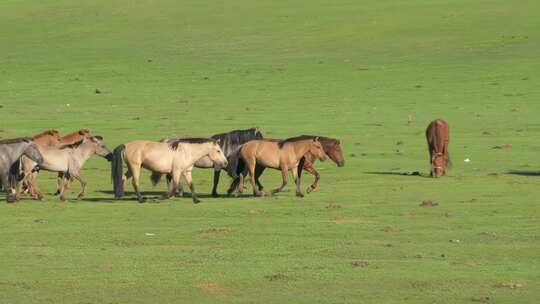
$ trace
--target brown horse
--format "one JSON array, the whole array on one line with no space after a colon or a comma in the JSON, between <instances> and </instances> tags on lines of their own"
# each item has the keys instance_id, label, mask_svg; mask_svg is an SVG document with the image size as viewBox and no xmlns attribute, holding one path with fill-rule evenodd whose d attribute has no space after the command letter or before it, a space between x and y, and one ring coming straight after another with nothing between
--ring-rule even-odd
<instances>
[{"instance_id":1,"label":"brown horse","mask_svg":"<svg viewBox=\"0 0 540 304\"><path fill-rule=\"evenodd\" d=\"M451 166L450 156L448 151L449 137L449 124L444 120L438 119L431 122L426 129L426 135L430 157L431 170L429 174L433 177L439 177L446 174L446 168Z\"/></svg>"},{"instance_id":2,"label":"brown horse","mask_svg":"<svg viewBox=\"0 0 540 304\"><path fill-rule=\"evenodd\" d=\"M342 150L340 144L341 144L340 140L332 138L327 137L319 136L319 140L325 152L331 160L335 162L338 167L343 167L345 162ZM320 178L320 174L315 169L314 163L318 158L310 152L305 154L303 162L303 166L299 166L298 177L301 178L302 169L315 176L315 181L305 190L309 193L313 191L317 188ZM309 138L317 138L317 136L303 136Z\"/></svg>"},{"instance_id":3,"label":"brown horse","mask_svg":"<svg viewBox=\"0 0 540 304\"><path fill-rule=\"evenodd\" d=\"M309 152L317 158L321 160L326 160L326 155L318 137L310 138L300 136L282 140L262 139L249 141L241 146L240 150L240 154L243 161L247 166L249 178L255 196L262 196L264 194L259 183L256 188L255 170L257 166L267 168L273 168L281 171L283 180L282 184L279 188L272 190L272 194L282 191L287 184L288 176L288 171L291 169L296 186L296 195L300 197L304 196L300 187L300 179L298 175L298 167L301 159ZM240 175L239 185L238 190L242 193L243 175Z\"/></svg>"},{"instance_id":4,"label":"brown horse","mask_svg":"<svg viewBox=\"0 0 540 304\"><path fill-rule=\"evenodd\" d=\"M41 147L50 146L56 146L61 145L61 138L59 133L58 130L54 129L50 129L36 135L32 136L32 141L37 145Z\"/></svg>"}]
</instances>

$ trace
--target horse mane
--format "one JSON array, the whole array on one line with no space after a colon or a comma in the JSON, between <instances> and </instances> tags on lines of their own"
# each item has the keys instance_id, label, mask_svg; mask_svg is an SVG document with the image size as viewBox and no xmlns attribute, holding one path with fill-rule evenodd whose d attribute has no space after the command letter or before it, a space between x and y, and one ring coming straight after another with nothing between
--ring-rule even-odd
<instances>
[{"instance_id":1,"label":"horse mane","mask_svg":"<svg viewBox=\"0 0 540 304\"><path fill-rule=\"evenodd\" d=\"M52 136L59 135L59 131L55 129L49 129L51 130L47 130L33 136L32 135L32 139L38 139L45 136Z\"/></svg>"},{"instance_id":2,"label":"horse mane","mask_svg":"<svg viewBox=\"0 0 540 304\"><path fill-rule=\"evenodd\" d=\"M81 135L90 134L90 130L88 129L83 129L85 128L78 130L67 134L62 137L63 138L67 138L72 137L77 135Z\"/></svg>"},{"instance_id":3,"label":"horse mane","mask_svg":"<svg viewBox=\"0 0 540 304\"><path fill-rule=\"evenodd\" d=\"M19 137L21 138L6 139L0 140L0 144L9 144L25 142L31 142L32 138L28 137Z\"/></svg>"},{"instance_id":4,"label":"horse mane","mask_svg":"<svg viewBox=\"0 0 540 304\"><path fill-rule=\"evenodd\" d=\"M179 144L182 143L202 144L203 143L216 143L216 140L211 138L204 138L192 137L190 138L179 138L172 140L168 142L169 146L172 150L177 150Z\"/></svg>"},{"instance_id":5,"label":"horse mane","mask_svg":"<svg viewBox=\"0 0 540 304\"><path fill-rule=\"evenodd\" d=\"M221 147L226 143L230 145L234 145L235 146L240 145L248 141L255 139L262 139L263 135L258 128L249 128L251 129L239 130L234 130L226 133L222 133L214 135L210 138L221 141L220 142Z\"/></svg>"},{"instance_id":6,"label":"horse mane","mask_svg":"<svg viewBox=\"0 0 540 304\"><path fill-rule=\"evenodd\" d=\"M295 142L305 140L313 139L319 136L304 135L300 135L300 136L293 137L282 140L278 142L278 147L281 148L287 143Z\"/></svg>"},{"instance_id":7,"label":"horse mane","mask_svg":"<svg viewBox=\"0 0 540 304\"><path fill-rule=\"evenodd\" d=\"M84 141L84 139L82 139L74 143L70 144L63 145L58 148L60 149L74 149L79 147Z\"/></svg>"}]
</instances>

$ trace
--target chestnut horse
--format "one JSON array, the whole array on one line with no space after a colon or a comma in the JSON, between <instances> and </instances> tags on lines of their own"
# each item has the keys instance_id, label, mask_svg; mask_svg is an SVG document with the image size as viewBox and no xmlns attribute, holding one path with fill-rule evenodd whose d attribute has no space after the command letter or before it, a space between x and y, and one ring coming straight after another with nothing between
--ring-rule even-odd
<instances>
[{"instance_id":1,"label":"chestnut horse","mask_svg":"<svg viewBox=\"0 0 540 304\"><path fill-rule=\"evenodd\" d=\"M433 177L439 177L446 174L446 168L451 166L450 156L448 151L449 137L449 124L444 120L438 119L431 122L426 129L426 135L430 157L430 162L431 166L430 175Z\"/></svg>"},{"instance_id":2,"label":"chestnut horse","mask_svg":"<svg viewBox=\"0 0 540 304\"><path fill-rule=\"evenodd\" d=\"M345 162L342 150L340 144L341 144L340 140L333 138L319 136L319 140L325 152L332 161L337 164L338 167L343 167ZM320 178L320 174L315 169L314 163L317 159L315 155L310 152L305 154L303 161L300 162L301 165L299 166L298 177L301 178L302 170L306 170L309 173L315 176L315 180L306 190L308 194L313 191L317 188ZM317 136L311 136L307 135L306 138L316 138Z\"/></svg>"},{"instance_id":3,"label":"chestnut horse","mask_svg":"<svg viewBox=\"0 0 540 304\"><path fill-rule=\"evenodd\" d=\"M220 167L227 167L228 162L219 145L217 140L205 138L182 138L170 143L166 143L150 141L140 140L133 141L119 146L114 150L112 160L111 167L114 190L116 199L121 198L124 194L124 181L133 176L132 183L139 202L143 202L144 198L140 192L139 186L141 167L145 168L153 172L152 176L156 179L155 182L159 179L161 174L172 174L172 182L169 187L169 191L163 197L168 198L175 195L178 189L181 175L184 176L191 190L192 198L194 203L200 202L196 195L192 179L191 171L195 163L202 158L207 157L215 164ZM124 176L122 171L122 164L124 160L129 169Z\"/></svg>"},{"instance_id":4,"label":"chestnut horse","mask_svg":"<svg viewBox=\"0 0 540 304\"><path fill-rule=\"evenodd\" d=\"M296 186L296 195L300 197L304 196L300 187L300 179L298 175L298 167L301 159L309 152L317 158L321 160L326 160L326 155L318 137L310 138L300 136L282 140L262 139L249 141L240 147L240 154L243 161L247 166L249 178L253 191L254 195L263 197L264 193L259 183L256 187L255 171L257 166L276 169L281 171L283 183L279 188L272 190L272 194L282 191L287 184L288 176L288 171L291 169ZM240 173L238 190L242 193L243 183L243 175Z\"/></svg>"}]
</instances>

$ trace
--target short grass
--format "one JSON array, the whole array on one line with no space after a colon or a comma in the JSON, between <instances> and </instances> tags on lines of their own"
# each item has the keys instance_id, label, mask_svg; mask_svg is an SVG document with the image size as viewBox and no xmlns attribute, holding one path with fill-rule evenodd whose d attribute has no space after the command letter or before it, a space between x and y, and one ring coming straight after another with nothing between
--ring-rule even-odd
<instances>
[{"instance_id":1,"label":"short grass","mask_svg":"<svg viewBox=\"0 0 540 304\"><path fill-rule=\"evenodd\" d=\"M290 1L129 1L5 0L0 3L0 137L5 138L33 134L52 127L66 132L85 127L104 137L110 148L133 139L157 139L171 135L209 135L238 128L259 126L268 137L317 134L342 138L347 166L338 168L330 162L317 164L323 177L319 190L303 199L295 199L293 189L273 197L209 198L211 171L196 171L196 187L205 200L197 206L188 198L138 204L134 200L112 201L108 162L94 157L84 169L89 191L85 200L62 203L54 195L54 174L42 173L38 183L47 193L44 203L27 199L17 204L0 204L0 303L482 303L536 303L540 295L540 189L540 121L540 60L540 6L537 1L482 0L392 1ZM423 128L435 117L449 120L454 167L447 177L436 180L427 178L428 160ZM262 179L267 188L279 185L279 173L267 171ZM164 191L164 184L152 190L145 173L144 191ZM437 206L421 207L422 201L432 201ZM401 175L418 170L425 176ZM224 178L219 191L224 192L228 180ZM305 175L304 186L313 180ZM76 184L69 196L76 197ZM407 126L409 112L414 122ZM508 143L511 147L492 149Z\"/></svg>"}]
</instances>

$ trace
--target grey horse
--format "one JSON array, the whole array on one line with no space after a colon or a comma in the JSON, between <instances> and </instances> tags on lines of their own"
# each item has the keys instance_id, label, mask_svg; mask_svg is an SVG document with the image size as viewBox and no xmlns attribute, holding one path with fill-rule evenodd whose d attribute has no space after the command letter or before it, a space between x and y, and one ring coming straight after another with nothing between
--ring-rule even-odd
<instances>
[{"instance_id":1,"label":"grey horse","mask_svg":"<svg viewBox=\"0 0 540 304\"><path fill-rule=\"evenodd\" d=\"M78 200L83 197L85 192L86 182L81 175L81 171L86 161L94 154L101 156L109 160L112 155L111 152L105 145L101 136L94 136L88 135L84 138L76 143L57 147L41 147L40 150L43 156L43 161L39 168L48 171L61 173L60 198L62 201L66 200L65 194L71 178L78 180L81 186L81 190L78 195ZM33 161L23 157L22 162L22 167L29 184L36 192L40 199L42 196L41 192L37 186L32 174L29 171L34 165ZM18 193L19 187L16 188Z\"/></svg>"},{"instance_id":2,"label":"grey horse","mask_svg":"<svg viewBox=\"0 0 540 304\"><path fill-rule=\"evenodd\" d=\"M20 170L21 164L20 160L22 156L32 159L35 163L35 166L31 170L39 170L39 166L43 163L43 158L37 146L33 143L31 138L17 138L13 139L0 140L0 178L3 189L7 192L6 197L7 202L12 202L19 200L19 196L14 193L17 184L21 177Z\"/></svg>"}]
</instances>

